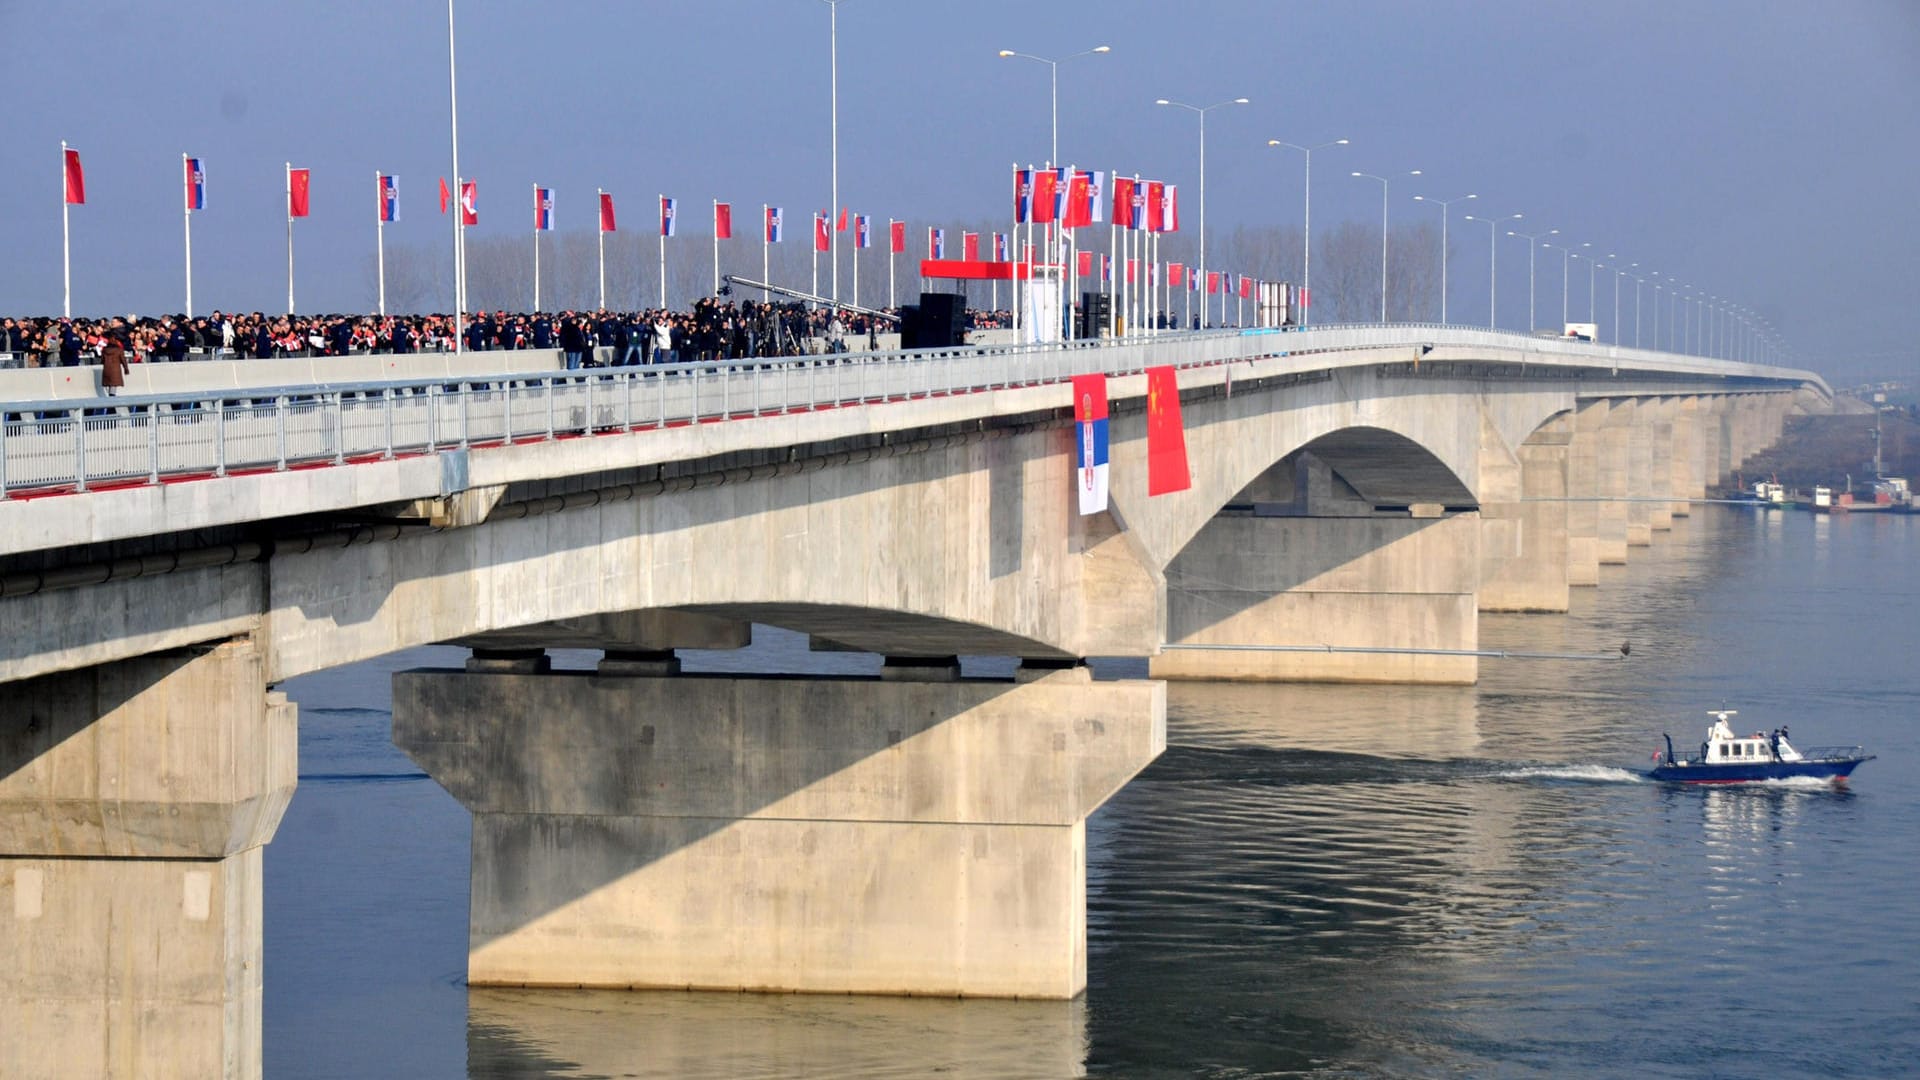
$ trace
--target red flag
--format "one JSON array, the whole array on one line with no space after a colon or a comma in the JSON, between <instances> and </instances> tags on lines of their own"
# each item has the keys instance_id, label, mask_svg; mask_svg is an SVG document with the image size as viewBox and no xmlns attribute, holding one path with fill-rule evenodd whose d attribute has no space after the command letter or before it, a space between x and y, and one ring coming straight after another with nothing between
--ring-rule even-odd
<instances>
[{"instance_id":1,"label":"red flag","mask_svg":"<svg viewBox=\"0 0 1920 1080\"><path fill-rule=\"evenodd\" d=\"M477 207L477 181L471 180L462 181L460 202L461 206L461 224L467 226L473 226L478 224Z\"/></svg>"},{"instance_id":2,"label":"red flag","mask_svg":"<svg viewBox=\"0 0 1920 1080\"><path fill-rule=\"evenodd\" d=\"M1251 279L1243 276L1239 279L1238 286L1238 294L1241 299L1249 298L1251 294Z\"/></svg>"},{"instance_id":3,"label":"red flag","mask_svg":"<svg viewBox=\"0 0 1920 1080\"><path fill-rule=\"evenodd\" d=\"M600 192L599 197L600 232L616 232L616 221L613 197L610 193Z\"/></svg>"},{"instance_id":4,"label":"red flag","mask_svg":"<svg viewBox=\"0 0 1920 1080\"><path fill-rule=\"evenodd\" d=\"M1167 267L1167 283L1169 287L1184 285L1183 264L1176 262L1170 262Z\"/></svg>"},{"instance_id":5,"label":"red flag","mask_svg":"<svg viewBox=\"0 0 1920 1080\"><path fill-rule=\"evenodd\" d=\"M288 170L289 190L288 215L291 218L303 218L310 215L310 170L303 168Z\"/></svg>"},{"instance_id":6,"label":"red flag","mask_svg":"<svg viewBox=\"0 0 1920 1080\"><path fill-rule=\"evenodd\" d=\"M1080 276L1089 277L1093 274L1093 252L1080 250L1077 254L1077 271Z\"/></svg>"},{"instance_id":7,"label":"red flag","mask_svg":"<svg viewBox=\"0 0 1920 1080\"><path fill-rule=\"evenodd\" d=\"M724 240L731 239L731 209L729 203L715 203L715 233L716 239Z\"/></svg>"},{"instance_id":8,"label":"red flag","mask_svg":"<svg viewBox=\"0 0 1920 1080\"><path fill-rule=\"evenodd\" d=\"M963 235L963 260L968 261L979 261L979 234L966 231Z\"/></svg>"},{"instance_id":9,"label":"red flag","mask_svg":"<svg viewBox=\"0 0 1920 1080\"><path fill-rule=\"evenodd\" d=\"M85 204L84 176L78 149L66 148L64 152L64 201L68 204Z\"/></svg>"},{"instance_id":10,"label":"red flag","mask_svg":"<svg viewBox=\"0 0 1920 1080\"><path fill-rule=\"evenodd\" d=\"M1054 208L1057 174L1052 170L1035 170L1033 181L1033 202L1031 210L1031 221L1035 223L1049 223L1055 221Z\"/></svg>"},{"instance_id":11,"label":"red flag","mask_svg":"<svg viewBox=\"0 0 1920 1080\"><path fill-rule=\"evenodd\" d=\"M1148 385L1147 434L1148 494L1152 496L1185 490L1191 486L1181 415L1176 373L1172 366L1161 366L1146 369Z\"/></svg>"},{"instance_id":12,"label":"red flag","mask_svg":"<svg viewBox=\"0 0 1920 1080\"><path fill-rule=\"evenodd\" d=\"M1087 227L1092 225L1092 174L1076 171L1070 182L1066 213L1063 226L1069 228Z\"/></svg>"},{"instance_id":13,"label":"red flag","mask_svg":"<svg viewBox=\"0 0 1920 1080\"><path fill-rule=\"evenodd\" d=\"M848 208L843 206L840 210L835 231L843 232L848 230L849 225L849 215Z\"/></svg>"},{"instance_id":14,"label":"red flag","mask_svg":"<svg viewBox=\"0 0 1920 1080\"><path fill-rule=\"evenodd\" d=\"M1157 232L1163 230L1165 187L1163 182L1151 181L1146 183L1146 220L1144 227L1149 231Z\"/></svg>"},{"instance_id":15,"label":"red flag","mask_svg":"<svg viewBox=\"0 0 1920 1080\"><path fill-rule=\"evenodd\" d=\"M904 253L906 249L906 223L902 221L895 221L890 223L890 252L895 253Z\"/></svg>"},{"instance_id":16,"label":"red flag","mask_svg":"<svg viewBox=\"0 0 1920 1080\"><path fill-rule=\"evenodd\" d=\"M1219 293L1219 273L1214 271L1209 271L1206 275L1206 289L1209 294L1215 294Z\"/></svg>"},{"instance_id":17,"label":"red flag","mask_svg":"<svg viewBox=\"0 0 1920 1080\"><path fill-rule=\"evenodd\" d=\"M1137 259L1130 258L1126 260L1126 281L1131 284L1136 282Z\"/></svg>"},{"instance_id":18,"label":"red flag","mask_svg":"<svg viewBox=\"0 0 1920 1080\"><path fill-rule=\"evenodd\" d=\"M448 211L451 201L451 193L446 179L442 176L439 180L439 210L443 215Z\"/></svg>"},{"instance_id":19,"label":"red flag","mask_svg":"<svg viewBox=\"0 0 1920 1080\"><path fill-rule=\"evenodd\" d=\"M814 221L814 250L820 252L825 252L830 250L829 220L825 211L816 213Z\"/></svg>"},{"instance_id":20,"label":"red flag","mask_svg":"<svg viewBox=\"0 0 1920 1080\"><path fill-rule=\"evenodd\" d=\"M1128 228L1133 228L1132 205L1134 194L1134 181L1130 178L1115 177L1113 181L1112 213L1110 219L1115 224Z\"/></svg>"}]
</instances>

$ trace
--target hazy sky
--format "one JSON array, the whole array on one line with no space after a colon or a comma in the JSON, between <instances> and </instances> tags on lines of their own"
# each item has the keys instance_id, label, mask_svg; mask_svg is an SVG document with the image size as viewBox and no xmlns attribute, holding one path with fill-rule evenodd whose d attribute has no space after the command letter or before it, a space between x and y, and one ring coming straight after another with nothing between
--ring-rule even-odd
<instances>
[{"instance_id":1,"label":"hazy sky","mask_svg":"<svg viewBox=\"0 0 1920 1080\"><path fill-rule=\"evenodd\" d=\"M1378 219L1379 186L1347 174L1425 172L1392 186L1395 222L1438 214L1410 197L1479 194L1465 212L1510 213L1767 313L1810 366L1841 376L1863 369L1915 373L1920 238L1920 4L1912 0L1674 0L1296 3L1273 0L844 0L840 7L841 202L920 226L1006 216L1009 162L1047 156L1046 67L995 57L1001 47L1055 56L1106 43L1113 52L1061 65L1060 156L1082 166L1154 175L1182 184L1184 225L1197 225L1197 130L1192 114L1151 105L1159 96L1204 103L1246 95L1253 103L1210 114L1207 212L1212 229L1301 220L1301 158L1265 142L1353 141L1315 156L1314 223ZM434 187L449 170L446 6L434 0L168 0L0 0L0 40L7 41L0 180L0 310L40 314L60 309L59 140L83 151L89 204L72 212L75 312L172 311L182 307L181 152L204 159L209 206L194 219L196 308L282 309L285 299L284 162L313 169L313 216L297 225L300 307L308 311L363 307L376 169L401 177L403 218L387 235L399 244L441 241ZM615 192L624 228L650 228L655 192L679 196L688 233L705 230L708 199L733 200L749 234L760 202L787 207L790 243L805 243L807 214L828 204L828 7L817 0L463 0L459 7L461 166L481 184L482 232L524 235L533 182L555 187L560 228L589 228L594 188ZM1467 225L1453 233L1453 313L1485 312L1486 233ZM1524 323L1526 244L1501 238L1501 324ZM1560 290L1558 256L1540 260L1542 300Z\"/></svg>"}]
</instances>

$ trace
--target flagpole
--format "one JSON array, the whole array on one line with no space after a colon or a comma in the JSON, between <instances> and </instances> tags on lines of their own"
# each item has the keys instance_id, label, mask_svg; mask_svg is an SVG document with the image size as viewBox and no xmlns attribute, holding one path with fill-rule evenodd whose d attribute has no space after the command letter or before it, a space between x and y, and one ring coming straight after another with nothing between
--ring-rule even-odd
<instances>
[{"instance_id":1,"label":"flagpole","mask_svg":"<svg viewBox=\"0 0 1920 1080\"><path fill-rule=\"evenodd\" d=\"M598 309L605 309L604 236L606 235L604 189L597 189L596 211L602 216L597 230L598 246L598 276L599 298Z\"/></svg>"},{"instance_id":2,"label":"flagpole","mask_svg":"<svg viewBox=\"0 0 1920 1080\"><path fill-rule=\"evenodd\" d=\"M536 314L540 309L540 227L542 210L539 185L536 183L532 185L535 198L536 213L533 234L533 266L534 270L533 287L533 310Z\"/></svg>"},{"instance_id":3,"label":"flagpole","mask_svg":"<svg viewBox=\"0 0 1920 1080\"><path fill-rule=\"evenodd\" d=\"M183 153L183 175L188 189L183 202L186 206L184 213L185 258L185 313L188 318L193 316L192 288L191 225L191 200L190 196L192 177L187 171L188 154Z\"/></svg>"},{"instance_id":4,"label":"flagpole","mask_svg":"<svg viewBox=\"0 0 1920 1080\"><path fill-rule=\"evenodd\" d=\"M851 253L852 269L852 288L853 292L852 303L854 307L859 307L859 262L860 238L858 234L859 226L859 219L857 215L853 223L856 235L855 235Z\"/></svg>"},{"instance_id":5,"label":"flagpole","mask_svg":"<svg viewBox=\"0 0 1920 1080\"><path fill-rule=\"evenodd\" d=\"M287 249L288 253L287 272L287 294L288 298L287 309L290 316L295 313L294 274L294 246L293 219L291 203L291 164L286 162L287 220Z\"/></svg>"},{"instance_id":6,"label":"flagpole","mask_svg":"<svg viewBox=\"0 0 1920 1080\"><path fill-rule=\"evenodd\" d=\"M812 279L810 295L817 297L819 293L818 282L818 237L822 222L817 214L813 227L814 234L810 239L811 256L810 256ZM815 303L809 300L810 311Z\"/></svg>"},{"instance_id":7,"label":"flagpole","mask_svg":"<svg viewBox=\"0 0 1920 1080\"><path fill-rule=\"evenodd\" d=\"M68 144L62 139L61 146L62 198L61 198L63 226L63 317L71 319L70 258L70 204L67 197L67 158Z\"/></svg>"},{"instance_id":8,"label":"flagpole","mask_svg":"<svg viewBox=\"0 0 1920 1080\"><path fill-rule=\"evenodd\" d=\"M666 197L662 194L658 205L661 216L658 230L659 307L664 310L667 306L667 291L664 248L664 241L666 237L666 220L664 216Z\"/></svg>"},{"instance_id":9,"label":"flagpole","mask_svg":"<svg viewBox=\"0 0 1920 1080\"><path fill-rule=\"evenodd\" d=\"M770 204L763 204L762 225L763 247L763 264L762 283L770 283L770 242L769 233L770 223L769 218ZM763 304L770 302L770 291L763 287Z\"/></svg>"},{"instance_id":10,"label":"flagpole","mask_svg":"<svg viewBox=\"0 0 1920 1080\"><path fill-rule=\"evenodd\" d=\"M378 308L380 316L385 317L384 259L385 187L382 174L376 169L376 236L378 292Z\"/></svg>"},{"instance_id":11,"label":"flagpole","mask_svg":"<svg viewBox=\"0 0 1920 1080\"><path fill-rule=\"evenodd\" d=\"M456 205L453 222L455 316L454 329L454 350L457 355L463 351L464 291L464 254L463 211ZM455 47L455 0L448 0L448 25L450 100L450 125L452 168L455 186L456 204L460 191L460 173L458 159L457 69Z\"/></svg>"}]
</instances>

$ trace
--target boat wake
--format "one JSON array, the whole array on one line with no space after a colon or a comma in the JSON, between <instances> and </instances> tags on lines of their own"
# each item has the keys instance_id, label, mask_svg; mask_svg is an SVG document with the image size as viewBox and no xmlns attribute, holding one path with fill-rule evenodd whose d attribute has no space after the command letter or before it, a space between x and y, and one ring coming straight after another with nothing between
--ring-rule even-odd
<instances>
[{"instance_id":1,"label":"boat wake","mask_svg":"<svg viewBox=\"0 0 1920 1080\"><path fill-rule=\"evenodd\" d=\"M1570 764L1516 768L1493 774L1500 779L1530 781L1541 780L1592 783L1622 783L1635 784L1648 782L1645 775L1621 768L1595 765Z\"/></svg>"}]
</instances>

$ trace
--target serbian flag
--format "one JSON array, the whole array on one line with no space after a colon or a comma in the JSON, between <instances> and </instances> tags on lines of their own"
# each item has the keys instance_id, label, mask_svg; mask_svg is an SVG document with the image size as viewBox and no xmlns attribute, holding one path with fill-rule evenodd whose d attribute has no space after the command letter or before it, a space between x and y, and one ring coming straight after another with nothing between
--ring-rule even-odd
<instances>
[{"instance_id":1,"label":"serbian flag","mask_svg":"<svg viewBox=\"0 0 1920 1080\"><path fill-rule=\"evenodd\" d=\"M1131 184L1130 220L1128 227L1136 230L1146 227L1148 220L1146 216L1148 185L1136 179Z\"/></svg>"},{"instance_id":2,"label":"serbian flag","mask_svg":"<svg viewBox=\"0 0 1920 1080\"><path fill-rule=\"evenodd\" d=\"M288 168L288 214L289 218L301 218L309 216L310 204L310 170Z\"/></svg>"},{"instance_id":3,"label":"serbian flag","mask_svg":"<svg viewBox=\"0 0 1920 1080\"><path fill-rule=\"evenodd\" d=\"M969 262L975 262L979 260L979 237L977 233L971 232L963 232L963 242L962 259Z\"/></svg>"},{"instance_id":4,"label":"serbian flag","mask_svg":"<svg viewBox=\"0 0 1920 1080\"><path fill-rule=\"evenodd\" d=\"M1033 176L1032 223L1049 223L1055 220L1055 201L1056 173L1052 170L1037 170Z\"/></svg>"},{"instance_id":5,"label":"serbian flag","mask_svg":"<svg viewBox=\"0 0 1920 1080\"><path fill-rule=\"evenodd\" d=\"M78 149L63 148L64 186L64 203L69 204L85 204L84 176Z\"/></svg>"},{"instance_id":6,"label":"serbian flag","mask_svg":"<svg viewBox=\"0 0 1920 1080\"><path fill-rule=\"evenodd\" d=\"M377 174L377 191L379 222L396 222L398 218L397 187L397 177L385 174Z\"/></svg>"},{"instance_id":7,"label":"serbian flag","mask_svg":"<svg viewBox=\"0 0 1920 1080\"><path fill-rule=\"evenodd\" d=\"M1071 210L1075 173L1071 167L1062 166L1054 170L1053 185L1053 218L1065 227L1072 227L1069 218Z\"/></svg>"},{"instance_id":8,"label":"serbian flag","mask_svg":"<svg viewBox=\"0 0 1920 1080\"><path fill-rule=\"evenodd\" d=\"M1146 185L1145 202L1145 212L1146 216L1144 226L1150 232L1162 231L1165 212L1165 183L1150 180Z\"/></svg>"},{"instance_id":9,"label":"serbian flag","mask_svg":"<svg viewBox=\"0 0 1920 1080\"><path fill-rule=\"evenodd\" d=\"M902 221L890 221L890 253L905 253L907 240L906 223Z\"/></svg>"},{"instance_id":10,"label":"serbian flag","mask_svg":"<svg viewBox=\"0 0 1920 1080\"><path fill-rule=\"evenodd\" d=\"M820 211L815 213L814 222L814 251L819 252L830 251L830 235L829 230L830 224L826 211Z\"/></svg>"},{"instance_id":11,"label":"serbian flag","mask_svg":"<svg viewBox=\"0 0 1920 1080\"><path fill-rule=\"evenodd\" d=\"M871 220L869 215L855 215L854 222L855 248L860 249L869 248L871 244Z\"/></svg>"},{"instance_id":12,"label":"serbian flag","mask_svg":"<svg viewBox=\"0 0 1920 1080\"><path fill-rule=\"evenodd\" d=\"M1009 247L1007 234L995 232L992 237L993 249L993 261L1004 262L1009 259Z\"/></svg>"},{"instance_id":13,"label":"serbian flag","mask_svg":"<svg viewBox=\"0 0 1920 1080\"><path fill-rule=\"evenodd\" d=\"M1015 169L1015 223L1029 223L1032 219L1033 193L1033 169Z\"/></svg>"},{"instance_id":14,"label":"serbian flag","mask_svg":"<svg viewBox=\"0 0 1920 1080\"><path fill-rule=\"evenodd\" d=\"M849 209L843 206L840 210L837 221L836 230L842 232L847 231L849 226Z\"/></svg>"},{"instance_id":15,"label":"serbian flag","mask_svg":"<svg viewBox=\"0 0 1920 1080\"><path fill-rule=\"evenodd\" d=\"M200 159L194 158L185 158L185 208L190 211L204 209L204 174Z\"/></svg>"},{"instance_id":16,"label":"serbian flag","mask_svg":"<svg viewBox=\"0 0 1920 1080\"><path fill-rule=\"evenodd\" d=\"M1146 369L1148 385L1147 432L1148 495L1154 496L1188 489L1191 485L1181 415L1176 373L1172 366L1159 366Z\"/></svg>"},{"instance_id":17,"label":"serbian flag","mask_svg":"<svg viewBox=\"0 0 1920 1080\"><path fill-rule=\"evenodd\" d=\"M603 191L599 193L599 228L601 232L616 232L615 208L612 194Z\"/></svg>"},{"instance_id":18,"label":"serbian flag","mask_svg":"<svg viewBox=\"0 0 1920 1080\"><path fill-rule=\"evenodd\" d=\"M765 211L764 237L765 243L781 243L783 234L783 212L781 208L768 206Z\"/></svg>"},{"instance_id":19,"label":"serbian flag","mask_svg":"<svg viewBox=\"0 0 1920 1080\"><path fill-rule=\"evenodd\" d=\"M1102 253L1101 258L1101 281L1110 283L1113 280L1112 259L1111 255Z\"/></svg>"},{"instance_id":20,"label":"serbian flag","mask_svg":"<svg viewBox=\"0 0 1920 1080\"><path fill-rule=\"evenodd\" d=\"M945 259L945 236L943 228L929 227L928 234L928 242L929 258L937 260Z\"/></svg>"},{"instance_id":21,"label":"serbian flag","mask_svg":"<svg viewBox=\"0 0 1920 1080\"><path fill-rule=\"evenodd\" d=\"M659 235L663 237L673 237L676 233L677 203L675 199L662 195L659 198L660 209L659 214Z\"/></svg>"},{"instance_id":22,"label":"serbian flag","mask_svg":"<svg viewBox=\"0 0 1920 1080\"><path fill-rule=\"evenodd\" d=\"M445 177L440 177L439 182L439 211L443 214L447 213L451 202L451 193Z\"/></svg>"},{"instance_id":23,"label":"serbian flag","mask_svg":"<svg viewBox=\"0 0 1920 1080\"><path fill-rule=\"evenodd\" d=\"M1080 250L1077 254L1077 264L1076 271L1079 276L1086 277L1091 277L1093 272L1092 262L1093 252Z\"/></svg>"},{"instance_id":24,"label":"serbian flag","mask_svg":"<svg viewBox=\"0 0 1920 1080\"><path fill-rule=\"evenodd\" d=\"M1102 171L1094 171L1084 175L1088 176L1087 209L1090 224L1098 224L1105 223L1107 219L1104 212L1105 200L1106 172Z\"/></svg>"},{"instance_id":25,"label":"serbian flag","mask_svg":"<svg viewBox=\"0 0 1920 1080\"><path fill-rule=\"evenodd\" d=\"M1309 308L1311 304L1310 293L1310 289L1304 286L1298 289L1299 305L1303 310Z\"/></svg>"},{"instance_id":26,"label":"serbian flag","mask_svg":"<svg viewBox=\"0 0 1920 1080\"><path fill-rule=\"evenodd\" d=\"M552 221L553 197L551 189L541 188L535 188L535 231L551 231L553 227Z\"/></svg>"},{"instance_id":27,"label":"serbian flag","mask_svg":"<svg viewBox=\"0 0 1920 1080\"><path fill-rule=\"evenodd\" d=\"M1207 273L1206 290L1208 294L1218 294L1220 291L1220 273L1211 271Z\"/></svg>"},{"instance_id":28,"label":"serbian flag","mask_svg":"<svg viewBox=\"0 0 1920 1080\"><path fill-rule=\"evenodd\" d=\"M1187 280L1190 291L1198 293L1200 290L1200 275L1195 271L1188 271ZM1213 277L1210 272L1208 277Z\"/></svg>"},{"instance_id":29,"label":"serbian flag","mask_svg":"<svg viewBox=\"0 0 1920 1080\"><path fill-rule=\"evenodd\" d=\"M714 227L715 231L715 238L719 240L728 240L732 239L731 224L731 210L730 203L716 202Z\"/></svg>"},{"instance_id":30,"label":"serbian flag","mask_svg":"<svg viewBox=\"0 0 1920 1080\"><path fill-rule=\"evenodd\" d=\"M1108 508L1109 478L1109 417L1105 374L1074 375L1072 383L1076 429L1076 485L1080 514L1084 516L1100 513Z\"/></svg>"},{"instance_id":31,"label":"serbian flag","mask_svg":"<svg viewBox=\"0 0 1920 1080\"><path fill-rule=\"evenodd\" d=\"M1112 203L1112 219L1115 224L1129 228L1134 228L1133 202L1134 194L1134 182L1131 178L1115 177L1113 182Z\"/></svg>"},{"instance_id":32,"label":"serbian flag","mask_svg":"<svg viewBox=\"0 0 1920 1080\"><path fill-rule=\"evenodd\" d=\"M477 180L466 180L461 183L460 207L461 217L461 225L466 226L474 226L478 224L477 207Z\"/></svg>"},{"instance_id":33,"label":"serbian flag","mask_svg":"<svg viewBox=\"0 0 1920 1080\"><path fill-rule=\"evenodd\" d=\"M1179 232L1179 220L1177 190L1177 185L1167 184L1165 190L1165 195L1162 205L1163 215L1161 225L1161 231L1170 232Z\"/></svg>"}]
</instances>

